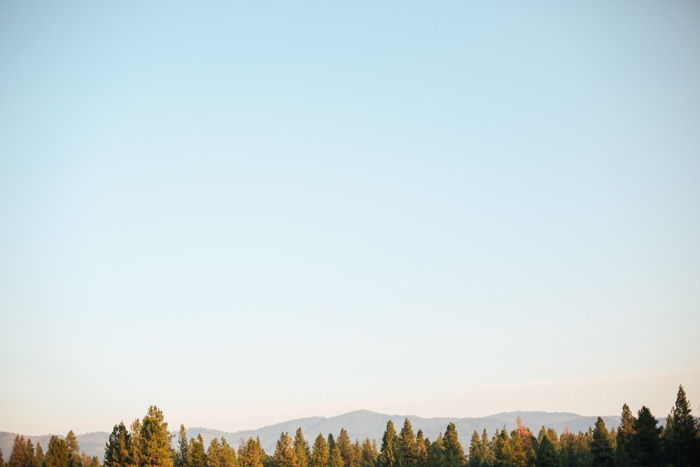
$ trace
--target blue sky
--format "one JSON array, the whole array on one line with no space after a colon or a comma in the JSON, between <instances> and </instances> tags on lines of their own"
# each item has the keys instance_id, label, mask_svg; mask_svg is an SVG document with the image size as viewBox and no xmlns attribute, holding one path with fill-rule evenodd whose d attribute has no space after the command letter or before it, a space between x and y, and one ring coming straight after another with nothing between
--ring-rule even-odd
<instances>
[{"instance_id":1,"label":"blue sky","mask_svg":"<svg viewBox=\"0 0 700 467\"><path fill-rule=\"evenodd\" d=\"M573 411L588 415L617 414L625 401L635 410L647 404L657 416L666 416L682 383L697 412L700 399L700 241L700 7L696 2L478 3L363 2L143 3L13 2L0 3L0 257L0 430L34 434L109 430L117 422L142 416L151 403L162 407L170 423L232 430L256 427L294 417L336 414L356 409L426 416L477 416L509 410Z\"/></svg>"}]
</instances>

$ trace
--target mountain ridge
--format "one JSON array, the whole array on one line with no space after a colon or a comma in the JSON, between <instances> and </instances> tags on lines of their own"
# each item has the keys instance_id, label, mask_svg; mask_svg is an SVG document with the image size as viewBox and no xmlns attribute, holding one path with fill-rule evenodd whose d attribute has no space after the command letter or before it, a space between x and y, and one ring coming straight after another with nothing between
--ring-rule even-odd
<instances>
[{"instance_id":1,"label":"mountain ridge","mask_svg":"<svg viewBox=\"0 0 700 467\"><path fill-rule=\"evenodd\" d=\"M462 445L467 449L469 437L475 429L480 433L485 428L491 437L497 429L515 430L518 416L536 435L541 426L554 429L561 434L567 427L571 432L586 431L595 424L598 416L585 416L569 412L519 411L503 412L483 417L422 417L415 415L383 414L364 409L361 409L330 417L314 416L289 420L254 429L231 432L203 427L194 427L186 429L188 438L196 437L201 434L206 447L215 438L225 437L233 447L237 447L240 440L244 440L250 437L259 437L263 448L270 455L274 452L275 444L282 432L288 432L293 436L297 429L301 428L310 446L319 433L325 436L332 432L336 437L342 428L346 429L351 441L368 439L380 441L389 420L393 422L398 432L403 424L404 419L408 418L415 432L422 430L426 438L435 439L439 434L444 432L448 423L455 423ZM105 445L111 432L98 431L77 435L81 450L92 456L103 458ZM16 433L0 432L0 443L5 461L9 458ZM51 435L27 436L35 444L40 443L45 453ZM618 427L620 416L602 416L608 428ZM173 431L173 443L177 443L177 431Z\"/></svg>"}]
</instances>

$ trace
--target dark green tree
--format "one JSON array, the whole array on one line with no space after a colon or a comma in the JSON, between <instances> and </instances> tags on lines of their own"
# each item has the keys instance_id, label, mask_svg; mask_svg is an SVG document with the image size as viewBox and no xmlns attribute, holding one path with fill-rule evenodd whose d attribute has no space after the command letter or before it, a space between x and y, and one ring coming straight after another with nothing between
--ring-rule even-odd
<instances>
[{"instance_id":1,"label":"dark green tree","mask_svg":"<svg viewBox=\"0 0 700 467\"><path fill-rule=\"evenodd\" d=\"M598 416L593 433L593 439L590 447L593 460L592 467L614 467L614 459L613 450L611 445L609 433L602 418Z\"/></svg>"},{"instance_id":2,"label":"dark green tree","mask_svg":"<svg viewBox=\"0 0 700 467\"><path fill-rule=\"evenodd\" d=\"M515 462L513 448L505 427L497 435L494 442L494 465L498 467L511 467L515 466Z\"/></svg>"},{"instance_id":3,"label":"dark green tree","mask_svg":"<svg viewBox=\"0 0 700 467\"><path fill-rule=\"evenodd\" d=\"M309 463L310 467L328 467L330 453L329 451L328 444L322 434L319 434L316 439L313 446L313 451Z\"/></svg>"},{"instance_id":4,"label":"dark green tree","mask_svg":"<svg viewBox=\"0 0 700 467\"><path fill-rule=\"evenodd\" d=\"M438 437L434 442L428 444L427 448L428 466L433 467L446 467L446 460L443 437L441 433Z\"/></svg>"},{"instance_id":5,"label":"dark green tree","mask_svg":"<svg viewBox=\"0 0 700 467\"><path fill-rule=\"evenodd\" d=\"M660 465L662 458L662 441L661 436L662 428L657 427L658 422L647 407L643 406L640 410L633 426L633 432L630 444L631 448L629 454L632 460L633 466L653 466Z\"/></svg>"},{"instance_id":6,"label":"dark green tree","mask_svg":"<svg viewBox=\"0 0 700 467\"><path fill-rule=\"evenodd\" d=\"M286 431L280 434L280 438L277 442L275 452L273 456L275 463L278 467L299 467L299 462L297 458L291 437L290 437Z\"/></svg>"},{"instance_id":7,"label":"dark green tree","mask_svg":"<svg viewBox=\"0 0 700 467\"><path fill-rule=\"evenodd\" d=\"M559 456L554 446L549 439L549 438L545 432L539 443L537 454L536 467L561 467L561 462Z\"/></svg>"},{"instance_id":8,"label":"dark green tree","mask_svg":"<svg viewBox=\"0 0 700 467\"><path fill-rule=\"evenodd\" d=\"M628 452L630 448L630 444L633 431L634 417L627 404L625 403L622 408L620 425L619 425L616 436L616 467L632 467L631 459Z\"/></svg>"},{"instance_id":9,"label":"dark green tree","mask_svg":"<svg viewBox=\"0 0 700 467\"><path fill-rule=\"evenodd\" d=\"M104 467L135 467L134 456L134 450L132 446L132 438L130 434L127 430L123 422L115 426L106 444L104 459Z\"/></svg>"},{"instance_id":10,"label":"dark green tree","mask_svg":"<svg viewBox=\"0 0 700 467\"><path fill-rule=\"evenodd\" d=\"M382 438L382 444L378 461L378 467L393 467L397 464L396 453L398 445L398 440L393 423L390 419L387 423L387 427Z\"/></svg>"},{"instance_id":11,"label":"dark green tree","mask_svg":"<svg viewBox=\"0 0 700 467\"><path fill-rule=\"evenodd\" d=\"M449 423L446 430L443 440L443 444L445 453L445 461L447 467L462 467L466 465L466 458L462 447L459 441L455 423Z\"/></svg>"},{"instance_id":12,"label":"dark green tree","mask_svg":"<svg viewBox=\"0 0 700 467\"><path fill-rule=\"evenodd\" d=\"M70 455L66 441L61 439L56 436L51 436L48 446L48 449L44 459L44 463L45 467L69 467Z\"/></svg>"},{"instance_id":13,"label":"dark green tree","mask_svg":"<svg viewBox=\"0 0 700 467\"><path fill-rule=\"evenodd\" d=\"M691 413L691 406L682 385L678 389L676 402L672 410L667 424L668 428L665 439L667 459L677 467L695 466L700 463L700 459L698 459L698 427L695 418Z\"/></svg>"},{"instance_id":14,"label":"dark green tree","mask_svg":"<svg viewBox=\"0 0 700 467\"><path fill-rule=\"evenodd\" d=\"M293 444L294 446L296 456L299 462L299 467L309 467L310 452L308 443L305 439L303 434L301 428L298 428L296 432Z\"/></svg>"},{"instance_id":15,"label":"dark green tree","mask_svg":"<svg viewBox=\"0 0 700 467\"><path fill-rule=\"evenodd\" d=\"M398 438L399 454L399 465L402 467L419 467L419 457L417 441L411 426L410 421L406 418Z\"/></svg>"}]
</instances>

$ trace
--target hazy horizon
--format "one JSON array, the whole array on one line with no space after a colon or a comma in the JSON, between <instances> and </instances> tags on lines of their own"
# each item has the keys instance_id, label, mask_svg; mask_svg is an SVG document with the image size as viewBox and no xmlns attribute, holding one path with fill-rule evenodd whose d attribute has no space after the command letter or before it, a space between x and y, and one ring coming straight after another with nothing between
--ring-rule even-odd
<instances>
[{"instance_id":1,"label":"hazy horizon","mask_svg":"<svg viewBox=\"0 0 700 467\"><path fill-rule=\"evenodd\" d=\"M29 434L101 431L142 416L149 405L158 405L172 425L202 425L232 432L305 416L327 416L362 408L382 413L464 417L519 410L615 415L626 402L634 412L646 404L658 418L667 416L682 383L697 416L700 402L700 96L700 2L634 1L565 4L553 2L447 3L255 4L163 2L77 3L10 0L0 3L0 376L0 430Z\"/></svg>"}]
</instances>

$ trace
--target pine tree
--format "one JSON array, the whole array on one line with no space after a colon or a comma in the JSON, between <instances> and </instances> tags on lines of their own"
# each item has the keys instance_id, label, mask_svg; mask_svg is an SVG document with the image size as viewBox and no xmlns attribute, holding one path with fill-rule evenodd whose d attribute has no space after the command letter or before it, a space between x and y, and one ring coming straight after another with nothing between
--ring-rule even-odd
<instances>
[{"instance_id":1,"label":"pine tree","mask_svg":"<svg viewBox=\"0 0 700 467\"><path fill-rule=\"evenodd\" d=\"M330 452L326 441L322 434L319 434L314 443L313 447L313 451L309 463L310 467L328 467L329 459Z\"/></svg>"},{"instance_id":2,"label":"pine tree","mask_svg":"<svg viewBox=\"0 0 700 467\"><path fill-rule=\"evenodd\" d=\"M560 467L561 463L559 456L556 451L547 434L544 434L538 445L536 467Z\"/></svg>"},{"instance_id":3,"label":"pine tree","mask_svg":"<svg viewBox=\"0 0 700 467\"><path fill-rule=\"evenodd\" d=\"M115 426L106 445L104 459L104 467L136 467L134 460L134 450L132 444L132 438L130 434L127 430L123 422Z\"/></svg>"},{"instance_id":4,"label":"pine tree","mask_svg":"<svg viewBox=\"0 0 700 467\"><path fill-rule=\"evenodd\" d=\"M237 462L236 453L234 449L229 445L226 439L223 436L221 439L221 467L237 467Z\"/></svg>"},{"instance_id":5,"label":"pine tree","mask_svg":"<svg viewBox=\"0 0 700 467\"><path fill-rule=\"evenodd\" d=\"M295 451L291 437L290 437L286 431L280 434L280 438L277 442L275 452L273 457L278 467L299 467L299 462L296 456Z\"/></svg>"},{"instance_id":6,"label":"pine tree","mask_svg":"<svg viewBox=\"0 0 700 467\"><path fill-rule=\"evenodd\" d=\"M99 460L97 456L93 456L90 465L90 467L101 467Z\"/></svg>"},{"instance_id":7,"label":"pine tree","mask_svg":"<svg viewBox=\"0 0 700 467\"><path fill-rule=\"evenodd\" d=\"M329 453L336 447L336 443L332 433L329 433L328 436L328 440L327 442L329 450Z\"/></svg>"},{"instance_id":8,"label":"pine tree","mask_svg":"<svg viewBox=\"0 0 700 467\"><path fill-rule=\"evenodd\" d=\"M428 444L427 449L428 465L431 467L446 467L446 459L442 433L438 437L434 442Z\"/></svg>"},{"instance_id":9,"label":"pine tree","mask_svg":"<svg viewBox=\"0 0 700 467\"><path fill-rule=\"evenodd\" d=\"M191 438L188 449L188 454L187 461L188 467L207 467L207 457L204 446L204 442L201 433L195 438Z\"/></svg>"},{"instance_id":10,"label":"pine tree","mask_svg":"<svg viewBox=\"0 0 700 467\"><path fill-rule=\"evenodd\" d=\"M698 465L700 459L698 459L698 427L695 419L691 413L691 407L682 385L679 388L676 401L669 417L669 429L666 438L666 445L667 459L677 467L682 467Z\"/></svg>"},{"instance_id":11,"label":"pine tree","mask_svg":"<svg viewBox=\"0 0 700 467\"><path fill-rule=\"evenodd\" d=\"M168 424L164 420L162 411L155 406L151 406L143 420L140 435L140 446L139 467L172 467L173 462L170 452L170 436L168 430Z\"/></svg>"},{"instance_id":12,"label":"pine tree","mask_svg":"<svg viewBox=\"0 0 700 467\"><path fill-rule=\"evenodd\" d=\"M179 431L178 444L178 448L175 456L174 463L174 467L188 467L188 458L189 446L185 427L181 424Z\"/></svg>"},{"instance_id":13,"label":"pine tree","mask_svg":"<svg viewBox=\"0 0 700 467\"><path fill-rule=\"evenodd\" d=\"M494 443L494 465L498 467L510 467L515 465L513 449L507 432L505 428L498 433Z\"/></svg>"},{"instance_id":14,"label":"pine tree","mask_svg":"<svg viewBox=\"0 0 700 467\"><path fill-rule=\"evenodd\" d=\"M27 446L26 441L24 437L19 435L15 435L14 441L9 460L8 459L7 467L30 467L32 463L32 458L27 451Z\"/></svg>"},{"instance_id":15,"label":"pine tree","mask_svg":"<svg viewBox=\"0 0 700 467\"><path fill-rule=\"evenodd\" d=\"M640 410L633 426L633 432L630 444L631 448L629 454L632 460L633 465L638 466L652 466L659 465L662 459L662 442L661 437L662 428L657 427L658 422L647 407L643 406Z\"/></svg>"},{"instance_id":16,"label":"pine tree","mask_svg":"<svg viewBox=\"0 0 700 467\"><path fill-rule=\"evenodd\" d=\"M33 467L43 467L44 459L44 455L43 450L41 446L41 444L37 443L36 452L34 459ZM1 453L0 456L1 458Z\"/></svg>"},{"instance_id":17,"label":"pine tree","mask_svg":"<svg viewBox=\"0 0 700 467\"><path fill-rule=\"evenodd\" d=\"M141 451L141 432L142 424L140 420L136 419L131 425L130 429L132 452L132 457L135 465L138 466L140 465Z\"/></svg>"},{"instance_id":18,"label":"pine tree","mask_svg":"<svg viewBox=\"0 0 700 467\"><path fill-rule=\"evenodd\" d=\"M349 437L346 430L342 427L336 444L340 452L343 462L344 467L351 467L354 461L354 451Z\"/></svg>"},{"instance_id":19,"label":"pine tree","mask_svg":"<svg viewBox=\"0 0 700 467\"><path fill-rule=\"evenodd\" d=\"M221 447L217 438L213 438L210 443L210 445L207 450L206 459L206 467L222 467L223 460L222 451Z\"/></svg>"},{"instance_id":20,"label":"pine tree","mask_svg":"<svg viewBox=\"0 0 700 467\"><path fill-rule=\"evenodd\" d=\"M378 453L376 451L376 445L373 445L368 437L363 442L362 446L361 467L375 467L376 461L378 457Z\"/></svg>"},{"instance_id":21,"label":"pine tree","mask_svg":"<svg viewBox=\"0 0 700 467\"><path fill-rule=\"evenodd\" d=\"M36 463L34 446L30 438L26 438L26 447L27 459L28 463L27 467L34 467L35 463Z\"/></svg>"},{"instance_id":22,"label":"pine tree","mask_svg":"<svg viewBox=\"0 0 700 467\"><path fill-rule=\"evenodd\" d=\"M470 440L468 463L469 467L481 467L482 463L484 460L483 445L478 433L475 429Z\"/></svg>"},{"instance_id":23,"label":"pine tree","mask_svg":"<svg viewBox=\"0 0 700 467\"><path fill-rule=\"evenodd\" d=\"M633 425L635 420L627 404L625 403L622 408L620 425L619 426L616 437L617 444L616 449L616 463L617 467L632 467L631 459L629 455L630 444L633 431Z\"/></svg>"},{"instance_id":24,"label":"pine tree","mask_svg":"<svg viewBox=\"0 0 700 467\"><path fill-rule=\"evenodd\" d=\"M309 446L303 435L301 428L298 428L296 432L293 444L296 456L299 462L299 467L309 467L309 461L310 455Z\"/></svg>"},{"instance_id":25,"label":"pine tree","mask_svg":"<svg viewBox=\"0 0 700 467\"><path fill-rule=\"evenodd\" d=\"M390 419L387 423L387 427L382 438L382 444L378 462L378 467L393 467L397 464L396 453L398 440L393 423Z\"/></svg>"},{"instance_id":26,"label":"pine tree","mask_svg":"<svg viewBox=\"0 0 700 467\"><path fill-rule=\"evenodd\" d=\"M485 428L482 433L482 439L481 437L483 458L482 467L489 467L494 465L494 456L492 448L492 443L490 443L487 431Z\"/></svg>"},{"instance_id":27,"label":"pine tree","mask_svg":"<svg viewBox=\"0 0 700 467\"><path fill-rule=\"evenodd\" d=\"M608 431L602 418L598 416L593 433L593 440L591 444L591 451L593 458L593 467L614 467L614 461L613 450L612 448Z\"/></svg>"},{"instance_id":28,"label":"pine tree","mask_svg":"<svg viewBox=\"0 0 700 467\"><path fill-rule=\"evenodd\" d=\"M44 459L44 463L45 467L69 467L70 457L70 453L66 441L61 439L56 436L51 436L48 446L48 449Z\"/></svg>"},{"instance_id":29,"label":"pine tree","mask_svg":"<svg viewBox=\"0 0 700 467\"><path fill-rule=\"evenodd\" d=\"M263 467L263 459L266 457L262 449L258 440L251 437L246 443L239 448L238 462L241 467Z\"/></svg>"},{"instance_id":30,"label":"pine tree","mask_svg":"<svg viewBox=\"0 0 700 467\"><path fill-rule=\"evenodd\" d=\"M419 458L417 442L409 420L406 418L398 439L399 453L400 451L399 461L399 465L403 467L419 467Z\"/></svg>"},{"instance_id":31,"label":"pine tree","mask_svg":"<svg viewBox=\"0 0 700 467\"><path fill-rule=\"evenodd\" d=\"M418 457L417 461L419 466L420 467L428 467L427 460L427 447L422 430L418 430L416 437L416 445Z\"/></svg>"},{"instance_id":32,"label":"pine tree","mask_svg":"<svg viewBox=\"0 0 700 467\"><path fill-rule=\"evenodd\" d=\"M330 452L329 459L329 467L343 467L343 462L342 455L339 448L338 444L336 443Z\"/></svg>"},{"instance_id":33,"label":"pine tree","mask_svg":"<svg viewBox=\"0 0 700 467\"><path fill-rule=\"evenodd\" d=\"M466 458L462 447L459 441L457 431L454 423L449 423L443 439L446 465L448 467L461 467L466 465Z\"/></svg>"},{"instance_id":34,"label":"pine tree","mask_svg":"<svg viewBox=\"0 0 700 467\"><path fill-rule=\"evenodd\" d=\"M82 462L80 456L80 450L78 441L76 436L71 429L66 436L65 440L68 446L70 456L69 459L69 467L83 467Z\"/></svg>"}]
</instances>

